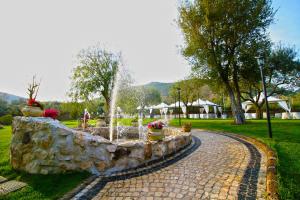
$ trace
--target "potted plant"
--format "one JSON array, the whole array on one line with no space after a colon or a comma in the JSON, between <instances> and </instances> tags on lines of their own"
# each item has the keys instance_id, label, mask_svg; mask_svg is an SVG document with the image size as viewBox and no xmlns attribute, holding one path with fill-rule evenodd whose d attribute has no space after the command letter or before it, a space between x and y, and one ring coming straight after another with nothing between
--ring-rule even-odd
<instances>
[{"instance_id":1,"label":"potted plant","mask_svg":"<svg viewBox=\"0 0 300 200\"><path fill-rule=\"evenodd\" d=\"M192 124L190 123L184 123L182 127L182 131L185 132L191 132L192 126Z\"/></svg>"},{"instance_id":2,"label":"potted plant","mask_svg":"<svg viewBox=\"0 0 300 200\"><path fill-rule=\"evenodd\" d=\"M22 112L24 116L29 117L29 116L34 117L39 117L43 116L43 107L36 99L38 92L40 84L35 82L35 75L33 78L32 84L29 84L28 91L29 98L27 102L27 105L21 109L21 113Z\"/></svg>"},{"instance_id":3,"label":"potted plant","mask_svg":"<svg viewBox=\"0 0 300 200\"><path fill-rule=\"evenodd\" d=\"M164 124L162 122L158 121L159 122L153 122L148 124L148 140L153 141L158 141L163 140L164 136L163 132L162 131Z\"/></svg>"}]
</instances>

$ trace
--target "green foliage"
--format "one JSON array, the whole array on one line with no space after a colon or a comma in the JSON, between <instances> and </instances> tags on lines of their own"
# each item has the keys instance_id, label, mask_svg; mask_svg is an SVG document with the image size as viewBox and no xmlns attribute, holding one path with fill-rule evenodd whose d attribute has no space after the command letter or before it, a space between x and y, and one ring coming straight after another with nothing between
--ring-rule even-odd
<instances>
[{"instance_id":1,"label":"green foliage","mask_svg":"<svg viewBox=\"0 0 300 200\"><path fill-rule=\"evenodd\" d=\"M273 49L270 56L266 58L267 62L266 63L265 72L267 79L267 83L270 83L269 88L273 90L272 92L276 93L280 92L280 86L283 86L283 88L289 90L294 91L294 87L300 86L299 78L300 80L300 61L295 48L279 44Z\"/></svg>"},{"instance_id":2,"label":"green foliage","mask_svg":"<svg viewBox=\"0 0 300 200\"><path fill-rule=\"evenodd\" d=\"M297 58L297 53L294 48L282 46L281 44L277 46L272 50L269 50L270 47L265 47L264 60L264 66L263 66L267 90L268 90L268 96L272 96L274 94L284 94L286 90L294 91L299 83L300 73L300 62ZM262 119L262 112L261 108L266 104L264 99L260 102L257 100L261 99L261 95L263 91L262 88L260 71L255 57L255 53L249 51L257 52L261 50L262 46L257 46L257 49L246 48L247 50L243 52L250 52L243 55L240 63L244 66L242 72L242 76L241 80L243 99L251 101L256 109L257 117Z\"/></svg>"},{"instance_id":3,"label":"green foliage","mask_svg":"<svg viewBox=\"0 0 300 200\"><path fill-rule=\"evenodd\" d=\"M278 166L279 178L279 190L281 199L300 199L300 134L299 130L300 124L300 120L272 120L273 139L268 138L268 132L267 127L266 120L249 120L246 124L242 125L233 125L232 120L192 120L182 119L182 123L191 122L193 128L221 131L225 131L248 136L253 137L265 143L277 152L279 160ZM170 124L176 126L180 125L179 124L178 120L172 120Z\"/></svg>"},{"instance_id":4,"label":"green foliage","mask_svg":"<svg viewBox=\"0 0 300 200\"><path fill-rule=\"evenodd\" d=\"M180 11L179 24L185 37L185 46L182 54L188 58L194 70L198 71L199 76L220 84L227 92L230 97L232 111L235 117L236 123L244 123L243 112L241 106L241 96L239 83L241 68L239 61L241 49L245 45L255 43L262 38L266 38L266 34L265 30L273 20L273 13L270 0L260 0L256 1L246 0L234 0L236 1L220 0L213 1L207 0L196 0L191 2L187 1L181 6Z\"/></svg>"},{"instance_id":5,"label":"green foliage","mask_svg":"<svg viewBox=\"0 0 300 200\"><path fill-rule=\"evenodd\" d=\"M12 123L13 118L11 114L6 114L8 115L1 116L0 119L0 124L5 125L11 125Z\"/></svg>"},{"instance_id":6,"label":"green foliage","mask_svg":"<svg viewBox=\"0 0 300 200\"><path fill-rule=\"evenodd\" d=\"M2 116L8 113L9 110L8 103L0 98L0 116Z\"/></svg>"},{"instance_id":7,"label":"green foliage","mask_svg":"<svg viewBox=\"0 0 300 200\"><path fill-rule=\"evenodd\" d=\"M25 106L25 101L23 99L17 100L13 100L9 102L11 103L7 103L7 101L0 98L0 116L7 115L7 114L11 114L13 116L18 116L22 115L21 111L20 110L20 106L21 108L24 104Z\"/></svg>"},{"instance_id":8,"label":"green foliage","mask_svg":"<svg viewBox=\"0 0 300 200\"><path fill-rule=\"evenodd\" d=\"M135 87L131 86L131 87L124 88L119 90L117 104L123 111L124 112L128 114L135 114L137 111L137 107L139 106L143 107L147 106L154 105L161 103L161 97L160 93L157 89L149 87L144 87L138 86L140 87Z\"/></svg>"},{"instance_id":9,"label":"green foliage","mask_svg":"<svg viewBox=\"0 0 300 200\"><path fill-rule=\"evenodd\" d=\"M181 93L180 101L182 101L187 108L187 113L188 115L190 109L191 109L188 103L192 103L193 102L199 98L210 99L213 95L209 87L206 83L206 80L202 79L192 78L187 78L183 80L178 82L177 82L172 86L170 90L169 95L173 100L172 102L174 102L176 97L176 102L179 101L178 96L178 88L180 88L180 95Z\"/></svg>"},{"instance_id":10,"label":"green foliage","mask_svg":"<svg viewBox=\"0 0 300 200\"><path fill-rule=\"evenodd\" d=\"M79 53L78 58L79 65L74 68L72 78L72 86L70 96L75 99L80 99L85 101L93 98L102 96L105 100L105 111L108 115L110 105L111 97L111 93L113 89L117 72L120 65L120 61L121 59L120 55L110 52L97 46L93 46L83 50Z\"/></svg>"}]
</instances>

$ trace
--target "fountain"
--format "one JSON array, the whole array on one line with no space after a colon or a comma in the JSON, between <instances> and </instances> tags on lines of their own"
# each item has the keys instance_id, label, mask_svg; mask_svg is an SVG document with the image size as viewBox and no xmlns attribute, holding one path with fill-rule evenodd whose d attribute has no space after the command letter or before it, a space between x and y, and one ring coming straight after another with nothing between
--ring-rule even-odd
<instances>
[{"instance_id":1,"label":"fountain","mask_svg":"<svg viewBox=\"0 0 300 200\"><path fill-rule=\"evenodd\" d=\"M56 120L40 117L15 117L13 125L13 135L11 145L11 160L13 168L34 174L45 174L64 173L68 171L88 171L94 174L110 174L119 171L132 169L140 166L147 165L153 161L163 159L167 156L170 156L191 144L192 140L192 135L188 132L183 132L179 129L167 127L164 127L161 131L162 138L156 140L152 139L148 140L148 128L143 125L143 115L140 113L137 127L129 126L123 126L119 120L121 109L116 106L117 95L121 81L119 71L115 78L115 82L112 93L112 97L110 111L110 123L109 127L87 127L86 130L76 130L68 128ZM167 109L161 111L165 116L167 120Z\"/></svg>"},{"instance_id":2,"label":"fountain","mask_svg":"<svg viewBox=\"0 0 300 200\"><path fill-rule=\"evenodd\" d=\"M115 113L115 109L116 103L118 92L120 79L120 75L119 70L116 72L116 76L114 81L114 85L111 98L110 111L110 121L109 138L112 143L113 140L114 124Z\"/></svg>"}]
</instances>

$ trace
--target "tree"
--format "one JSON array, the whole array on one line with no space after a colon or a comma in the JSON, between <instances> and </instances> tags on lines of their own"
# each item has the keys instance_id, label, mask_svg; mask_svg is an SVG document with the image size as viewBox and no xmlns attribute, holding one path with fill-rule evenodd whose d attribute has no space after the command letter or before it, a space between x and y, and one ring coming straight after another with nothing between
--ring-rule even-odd
<instances>
[{"instance_id":1,"label":"tree","mask_svg":"<svg viewBox=\"0 0 300 200\"><path fill-rule=\"evenodd\" d=\"M264 72L268 93L268 97L277 94L283 94L287 90L292 91L299 86L300 72L300 62L297 58L297 53L294 48L286 46L279 44L273 50L265 51L264 55L265 57ZM244 79L242 88L243 99L251 101L256 109L256 117L261 120L262 117L262 108L265 102L264 98L260 103L259 100L263 98L261 96L263 91L262 88L261 79L259 69L257 62L253 56L249 56L250 52L249 54L245 53L241 63L249 68L244 67L245 71L243 72L244 76L243 79ZM252 80L246 75L250 73L252 74ZM246 51L249 52L249 49Z\"/></svg>"},{"instance_id":2,"label":"tree","mask_svg":"<svg viewBox=\"0 0 300 200\"><path fill-rule=\"evenodd\" d=\"M70 95L72 96L74 100L80 99L81 100L88 100L95 97L100 97L102 96L105 100L105 110L107 121L109 117L110 104L111 100L111 94L114 87L116 75L118 71L119 67L121 63L121 58L120 54L115 54L99 47L100 46L94 46L83 50L79 53L78 58L78 66L74 68L72 78L72 83Z\"/></svg>"},{"instance_id":3,"label":"tree","mask_svg":"<svg viewBox=\"0 0 300 200\"><path fill-rule=\"evenodd\" d=\"M240 67L238 64L240 49L244 44L250 43L266 35L265 30L273 20L273 11L270 0L259 0L255 1L249 0L235 0L231 1L225 0L196 0L192 2L188 1L180 7L180 11L179 24L185 37L185 46L183 50L183 55L187 57L193 66L208 78L214 81L218 81L226 90L230 98L232 112L235 118L236 124L243 124L245 120L241 104L241 95L239 82L240 78Z\"/></svg>"},{"instance_id":4,"label":"tree","mask_svg":"<svg viewBox=\"0 0 300 200\"><path fill-rule=\"evenodd\" d=\"M127 69L123 69L120 73L119 87L118 91L117 100L116 105L117 103L117 107L120 107L124 113L131 114L132 114L136 113L136 109L138 106L138 101L136 91L134 85L133 87L134 80L131 75L129 71Z\"/></svg>"},{"instance_id":5,"label":"tree","mask_svg":"<svg viewBox=\"0 0 300 200\"><path fill-rule=\"evenodd\" d=\"M8 103L4 100L0 98L0 116L2 116L8 114L9 108Z\"/></svg>"},{"instance_id":6,"label":"tree","mask_svg":"<svg viewBox=\"0 0 300 200\"><path fill-rule=\"evenodd\" d=\"M189 118L189 114L191 105L188 103L191 103L199 98L200 98L200 94L204 94L208 91L204 90L202 92L201 88L204 89L203 87L205 86L203 80L198 79L194 78L190 79L191 78L187 78L183 80L175 83L171 88L170 91L170 96L172 96L174 100L176 96L178 99L178 92L177 88L180 88L181 90L180 102L181 100L186 108L187 108L186 113L186 117Z\"/></svg>"}]
</instances>

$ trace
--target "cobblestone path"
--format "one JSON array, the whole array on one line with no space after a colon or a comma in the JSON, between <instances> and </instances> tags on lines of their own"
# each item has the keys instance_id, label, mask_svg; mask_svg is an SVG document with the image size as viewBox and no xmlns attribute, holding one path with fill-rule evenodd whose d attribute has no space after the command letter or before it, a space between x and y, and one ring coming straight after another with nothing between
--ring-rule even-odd
<instances>
[{"instance_id":1,"label":"cobblestone path","mask_svg":"<svg viewBox=\"0 0 300 200\"><path fill-rule=\"evenodd\" d=\"M117 180L106 183L93 199L174 199L264 199L264 195L266 186L265 179L266 157L253 146L247 143L242 140L218 134L200 131L194 131L193 135L200 139L201 145L193 153L173 164L169 166L148 174L123 180Z\"/></svg>"}]
</instances>

